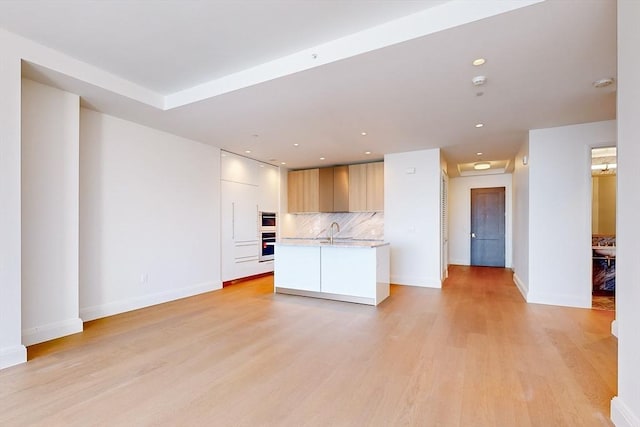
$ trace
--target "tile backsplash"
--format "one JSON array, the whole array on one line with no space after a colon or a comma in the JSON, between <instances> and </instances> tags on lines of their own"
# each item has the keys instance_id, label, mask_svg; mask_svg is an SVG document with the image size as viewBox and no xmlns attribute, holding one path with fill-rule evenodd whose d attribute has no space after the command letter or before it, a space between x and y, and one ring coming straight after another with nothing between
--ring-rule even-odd
<instances>
[{"instance_id":1,"label":"tile backsplash","mask_svg":"<svg viewBox=\"0 0 640 427\"><path fill-rule=\"evenodd\" d=\"M328 229L332 222L337 222L340 227L340 231L334 234L335 238L367 239L370 240L384 240L384 214L381 212L365 212L361 213L324 213L302 214L292 214L292 231L289 235L283 237L308 238L324 238L328 236Z\"/></svg>"}]
</instances>

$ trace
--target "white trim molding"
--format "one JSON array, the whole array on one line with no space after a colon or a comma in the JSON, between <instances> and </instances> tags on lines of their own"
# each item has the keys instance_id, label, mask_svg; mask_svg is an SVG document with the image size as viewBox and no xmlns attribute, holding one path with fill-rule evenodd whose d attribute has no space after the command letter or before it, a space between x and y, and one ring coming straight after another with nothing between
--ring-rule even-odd
<instances>
[{"instance_id":1,"label":"white trim molding","mask_svg":"<svg viewBox=\"0 0 640 427\"><path fill-rule=\"evenodd\" d=\"M89 321L130 311L155 305L180 299L216 290L222 289L222 283L218 281L211 281L179 289L152 294L130 299L112 302L103 305L81 308L80 315L83 321Z\"/></svg>"},{"instance_id":2,"label":"white trim molding","mask_svg":"<svg viewBox=\"0 0 640 427\"><path fill-rule=\"evenodd\" d=\"M81 332L83 331L83 321L79 318L75 318L26 329L22 330L22 343L26 346L32 345L69 335Z\"/></svg>"},{"instance_id":3,"label":"white trim molding","mask_svg":"<svg viewBox=\"0 0 640 427\"><path fill-rule=\"evenodd\" d=\"M25 345L19 345L14 347L4 348L0 348L0 370L6 368L23 363L27 362L27 353Z\"/></svg>"},{"instance_id":4,"label":"white trim molding","mask_svg":"<svg viewBox=\"0 0 640 427\"><path fill-rule=\"evenodd\" d=\"M616 427L640 427L640 418L637 417L624 402L620 397L616 396L611 400L611 420Z\"/></svg>"}]
</instances>

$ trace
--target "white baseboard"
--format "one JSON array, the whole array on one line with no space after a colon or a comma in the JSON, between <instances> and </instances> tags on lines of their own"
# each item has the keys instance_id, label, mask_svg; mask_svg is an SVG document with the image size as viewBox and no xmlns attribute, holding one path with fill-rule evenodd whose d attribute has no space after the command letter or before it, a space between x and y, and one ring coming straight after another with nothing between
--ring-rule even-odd
<instances>
[{"instance_id":1,"label":"white baseboard","mask_svg":"<svg viewBox=\"0 0 640 427\"><path fill-rule=\"evenodd\" d=\"M434 278L417 277L403 276L391 275L390 280L391 284L405 285L412 286L424 287L435 288L442 288L442 281L438 279Z\"/></svg>"},{"instance_id":2,"label":"white baseboard","mask_svg":"<svg viewBox=\"0 0 640 427\"><path fill-rule=\"evenodd\" d=\"M65 336L77 333L82 332L83 328L83 324L81 318L72 318L35 327L22 330L22 341L23 345L28 346L40 343Z\"/></svg>"},{"instance_id":3,"label":"white baseboard","mask_svg":"<svg viewBox=\"0 0 640 427\"><path fill-rule=\"evenodd\" d=\"M528 285L523 282L515 272L513 275L513 280L519 290L525 301L527 301L528 287Z\"/></svg>"},{"instance_id":4,"label":"white baseboard","mask_svg":"<svg viewBox=\"0 0 640 427\"><path fill-rule=\"evenodd\" d=\"M611 401L611 420L616 427L640 427L640 420L621 399L620 397L616 396Z\"/></svg>"},{"instance_id":5,"label":"white baseboard","mask_svg":"<svg viewBox=\"0 0 640 427\"><path fill-rule=\"evenodd\" d=\"M27 362L27 354L26 347L23 345L11 346L13 347L0 348L0 370L23 363Z\"/></svg>"},{"instance_id":6,"label":"white baseboard","mask_svg":"<svg viewBox=\"0 0 640 427\"><path fill-rule=\"evenodd\" d=\"M187 287L135 297L125 300L110 302L101 305L86 307L80 309L80 316L84 322L122 313L146 307L188 297L215 290L222 289L222 283L218 281L211 281Z\"/></svg>"},{"instance_id":7,"label":"white baseboard","mask_svg":"<svg viewBox=\"0 0 640 427\"><path fill-rule=\"evenodd\" d=\"M561 294L550 294L527 292L527 303L534 303L557 306L581 308L591 308L591 296L590 292L588 300L571 295Z\"/></svg>"},{"instance_id":8,"label":"white baseboard","mask_svg":"<svg viewBox=\"0 0 640 427\"><path fill-rule=\"evenodd\" d=\"M618 338L618 326L617 321L618 320L614 319L611 324L611 331L612 335Z\"/></svg>"}]
</instances>

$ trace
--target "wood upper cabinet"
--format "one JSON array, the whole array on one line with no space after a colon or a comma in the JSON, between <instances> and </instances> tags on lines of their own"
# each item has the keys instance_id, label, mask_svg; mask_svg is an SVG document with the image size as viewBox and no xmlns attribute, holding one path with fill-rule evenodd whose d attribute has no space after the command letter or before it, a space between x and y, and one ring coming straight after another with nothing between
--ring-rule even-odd
<instances>
[{"instance_id":1,"label":"wood upper cabinet","mask_svg":"<svg viewBox=\"0 0 640 427\"><path fill-rule=\"evenodd\" d=\"M335 167L321 168L293 171L288 172L288 211L292 213L319 212L348 212L348 166Z\"/></svg>"},{"instance_id":2,"label":"wood upper cabinet","mask_svg":"<svg viewBox=\"0 0 640 427\"><path fill-rule=\"evenodd\" d=\"M332 168L333 170L333 212L349 212L349 166L337 166Z\"/></svg>"},{"instance_id":3,"label":"wood upper cabinet","mask_svg":"<svg viewBox=\"0 0 640 427\"><path fill-rule=\"evenodd\" d=\"M293 213L318 212L338 212L383 211L384 197L383 193L384 171L383 162L292 171L288 172L288 212Z\"/></svg>"},{"instance_id":4,"label":"wood upper cabinet","mask_svg":"<svg viewBox=\"0 0 640 427\"><path fill-rule=\"evenodd\" d=\"M293 213L308 212L319 212L319 169L306 169L308 170L288 171L288 211Z\"/></svg>"},{"instance_id":5,"label":"wood upper cabinet","mask_svg":"<svg viewBox=\"0 0 640 427\"><path fill-rule=\"evenodd\" d=\"M366 211L384 211L384 162L367 163L366 166Z\"/></svg>"},{"instance_id":6,"label":"wood upper cabinet","mask_svg":"<svg viewBox=\"0 0 640 427\"><path fill-rule=\"evenodd\" d=\"M357 164L355 165L349 165L349 211L353 212L366 211L367 205L366 201L367 193L366 189L367 179L367 164Z\"/></svg>"},{"instance_id":7,"label":"wood upper cabinet","mask_svg":"<svg viewBox=\"0 0 640 427\"><path fill-rule=\"evenodd\" d=\"M363 164L349 165L349 211L353 212L372 211L384 211L384 162L377 162Z\"/></svg>"}]
</instances>

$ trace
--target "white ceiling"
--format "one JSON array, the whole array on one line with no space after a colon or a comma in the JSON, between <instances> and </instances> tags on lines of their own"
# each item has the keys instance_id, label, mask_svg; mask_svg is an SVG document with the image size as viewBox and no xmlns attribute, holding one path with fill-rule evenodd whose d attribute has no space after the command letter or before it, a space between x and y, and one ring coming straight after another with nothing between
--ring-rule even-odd
<instances>
[{"instance_id":1,"label":"white ceiling","mask_svg":"<svg viewBox=\"0 0 640 427\"><path fill-rule=\"evenodd\" d=\"M476 161L481 150L483 160L511 160L531 129L602 120L615 118L615 85L596 90L591 83L601 77L616 77L616 9L614 0L550 0L524 7L526 2L493 1L364 1L360 0L220 1L4 1L0 2L0 27L101 69L164 101L152 103L94 80L27 57L23 69L25 76L80 94L87 107L213 145L257 159L296 168L364 161L389 153L441 147L454 176L457 164ZM471 82L473 75L487 75L487 84L478 90ZM473 67L470 62L480 55L488 60L482 67ZM486 125L479 130L473 126L479 121Z\"/></svg>"}]
</instances>

